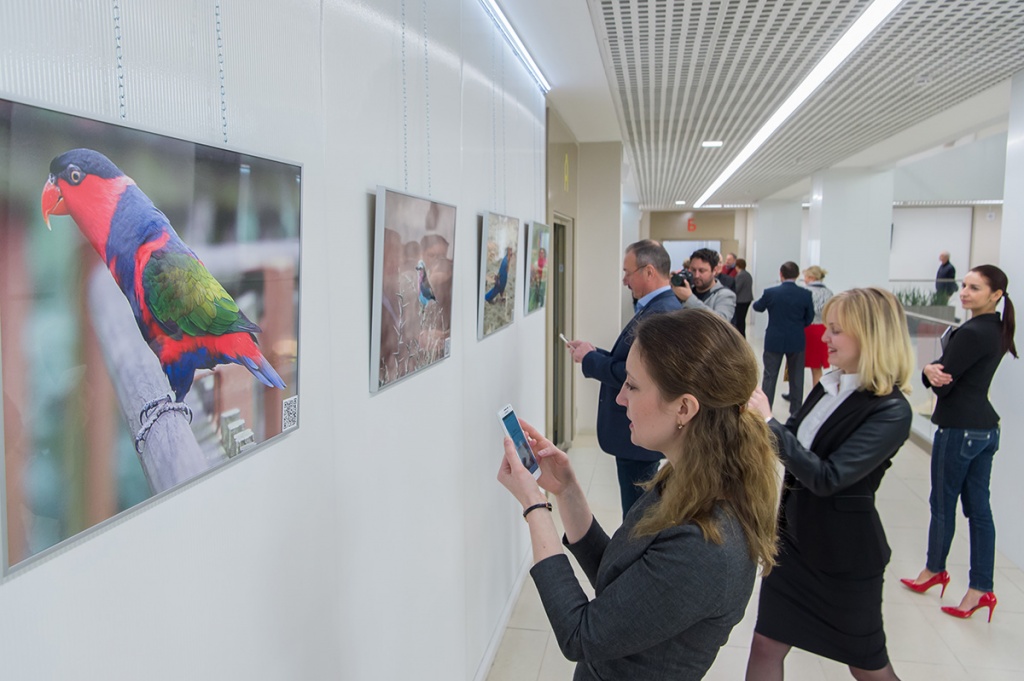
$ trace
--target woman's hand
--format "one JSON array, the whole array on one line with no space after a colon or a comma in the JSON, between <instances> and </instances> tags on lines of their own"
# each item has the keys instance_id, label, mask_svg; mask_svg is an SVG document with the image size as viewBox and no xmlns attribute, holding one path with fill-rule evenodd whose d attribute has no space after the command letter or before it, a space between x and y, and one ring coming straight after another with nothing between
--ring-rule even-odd
<instances>
[{"instance_id":1,"label":"woman's hand","mask_svg":"<svg viewBox=\"0 0 1024 681\"><path fill-rule=\"evenodd\" d=\"M496 479L520 502L524 509L538 503L546 503L547 499L529 470L522 464L514 444L507 435L504 439L504 456Z\"/></svg>"},{"instance_id":2,"label":"woman's hand","mask_svg":"<svg viewBox=\"0 0 1024 681\"><path fill-rule=\"evenodd\" d=\"M930 384L934 387L942 387L951 383L954 378L949 374L944 372L944 365L937 363L925 365L923 372Z\"/></svg>"},{"instance_id":3,"label":"woman's hand","mask_svg":"<svg viewBox=\"0 0 1024 681\"><path fill-rule=\"evenodd\" d=\"M759 414L767 420L773 417L772 411L767 396L760 387L757 387L748 402L747 408Z\"/></svg>"},{"instance_id":4,"label":"woman's hand","mask_svg":"<svg viewBox=\"0 0 1024 681\"><path fill-rule=\"evenodd\" d=\"M558 448L527 422L520 420L520 424L523 428L529 443L538 461L542 474L537 482L546 490L557 496L570 486L576 484L576 478L567 454Z\"/></svg>"}]
</instances>

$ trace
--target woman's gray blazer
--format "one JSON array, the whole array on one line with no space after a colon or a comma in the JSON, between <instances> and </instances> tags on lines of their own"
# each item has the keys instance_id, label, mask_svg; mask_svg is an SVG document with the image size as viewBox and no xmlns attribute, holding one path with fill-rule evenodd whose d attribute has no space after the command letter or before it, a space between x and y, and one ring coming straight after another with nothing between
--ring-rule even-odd
<instances>
[{"instance_id":1,"label":"woman's gray blazer","mask_svg":"<svg viewBox=\"0 0 1024 681\"><path fill-rule=\"evenodd\" d=\"M697 525L686 524L633 540L628 534L647 508L659 498L657 490L648 491L631 509L622 526L610 539L595 519L586 535L578 543L567 546L577 559L597 593L591 601L581 587L564 553L541 561L530 570L564 657L578 662L573 680L646 681L702 679L735 624L742 619L755 579L756 567L739 523L720 506L715 512L723 538L721 546L705 541Z\"/></svg>"}]
</instances>

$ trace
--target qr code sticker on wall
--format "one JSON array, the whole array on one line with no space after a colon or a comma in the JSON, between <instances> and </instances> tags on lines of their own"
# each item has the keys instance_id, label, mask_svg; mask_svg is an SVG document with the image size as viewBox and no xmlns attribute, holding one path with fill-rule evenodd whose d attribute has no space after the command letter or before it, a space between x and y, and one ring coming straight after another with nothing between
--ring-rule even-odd
<instances>
[{"instance_id":1,"label":"qr code sticker on wall","mask_svg":"<svg viewBox=\"0 0 1024 681\"><path fill-rule=\"evenodd\" d=\"M282 424L282 431L286 431L297 426L298 420L298 395L283 399Z\"/></svg>"}]
</instances>

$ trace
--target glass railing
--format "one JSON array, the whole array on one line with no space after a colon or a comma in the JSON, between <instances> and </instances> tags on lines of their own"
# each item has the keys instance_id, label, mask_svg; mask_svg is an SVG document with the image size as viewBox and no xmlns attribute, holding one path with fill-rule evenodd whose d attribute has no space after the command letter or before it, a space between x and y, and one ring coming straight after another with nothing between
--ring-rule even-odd
<instances>
[{"instance_id":1,"label":"glass railing","mask_svg":"<svg viewBox=\"0 0 1024 681\"><path fill-rule=\"evenodd\" d=\"M959 282L928 280L890 280L890 288L903 305L906 312L909 330L916 360L916 369L910 401L914 415L912 431L930 442L936 427L929 421L935 405L935 394L923 386L920 377L923 367L941 357L942 352L940 339L950 326L957 327L965 318L965 313L960 303L959 297L952 288L937 289L937 283L959 286Z\"/></svg>"}]
</instances>

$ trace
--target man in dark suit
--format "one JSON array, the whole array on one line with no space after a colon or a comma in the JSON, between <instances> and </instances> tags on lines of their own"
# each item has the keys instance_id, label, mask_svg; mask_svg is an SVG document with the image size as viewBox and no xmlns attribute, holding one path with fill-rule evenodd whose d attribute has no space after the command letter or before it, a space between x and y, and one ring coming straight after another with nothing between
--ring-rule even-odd
<instances>
[{"instance_id":1,"label":"man in dark suit","mask_svg":"<svg viewBox=\"0 0 1024 681\"><path fill-rule=\"evenodd\" d=\"M956 274L956 270L950 261L950 254L946 251L942 251L939 256L940 265L937 271L935 288L937 293L947 299L957 292Z\"/></svg>"},{"instance_id":2,"label":"man in dark suit","mask_svg":"<svg viewBox=\"0 0 1024 681\"><path fill-rule=\"evenodd\" d=\"M648 480L657 472L662 455L633 444L625 408L616 404L616 398L625 380L625 362L632 344L635 325L646 315L678 310L682 307L670 286L670 258L663 246L653 240L643 240L630 245L626 251L623 263L623 284L632 291L636 304L635 315L623 330L610 351L597 348L592 343L576 340L568 342L574 361L581 364L584 376L601 381L597 418L597 435L602 450L616 457L619 486L624 518L629 509L642 493L636 483Z\"/></svg>"},{"instance_id":3,"label":"man in dark suit","mask_svg":"<svg viewBox=\"0 0 1024 681\"><path fill-rule=\"evenodd\" d=\"M764 368L762 388L769 400L769 405L773 403L779 370L784 356L789 367L790 401L790 415L794 414L800 409L803 399L803 377L805 365L805 343L804 328L813 322L814 314L811 292L795 284L800 271L796 263L786 262L780 268L781 285L766 289L759 300L753 303L753 309L758 312L769 311L769 320L765 334L763 360Z\"/></svg>"}]
</instances>

